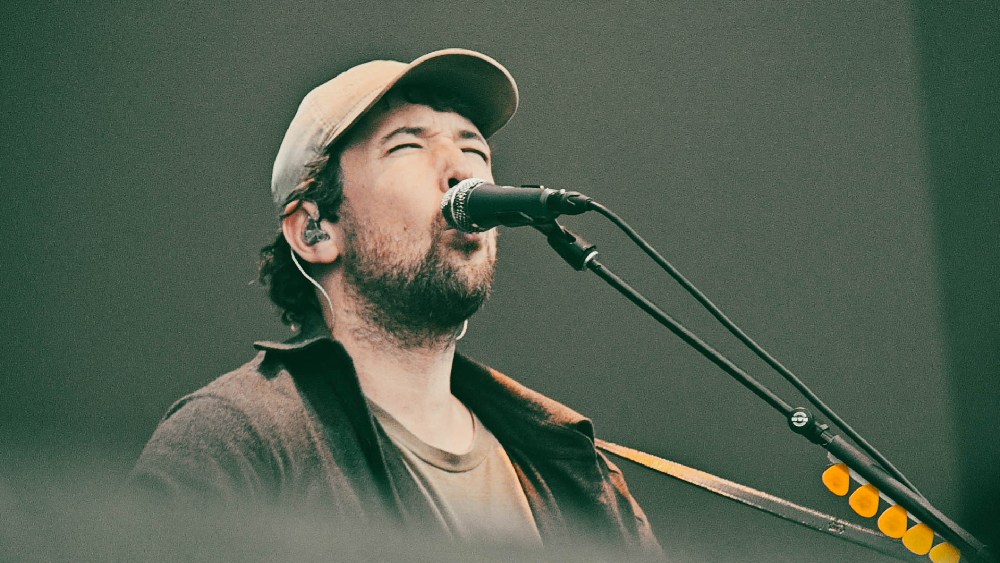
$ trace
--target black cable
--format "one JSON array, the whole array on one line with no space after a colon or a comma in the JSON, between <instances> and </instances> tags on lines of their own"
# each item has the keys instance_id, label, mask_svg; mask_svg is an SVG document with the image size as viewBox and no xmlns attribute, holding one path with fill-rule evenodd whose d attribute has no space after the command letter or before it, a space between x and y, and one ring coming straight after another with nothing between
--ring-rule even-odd
<instances>
[{"instance_id":1,"label":"black cable","mask_svg":"<svg viewBox=\"0 0 1000 563\"><path fill-rule=\"evenodd\" d=\"M769 404L787 418L793 409L784 401L690 331L640 294L620 278L597 261L591 258L586 266L627 298L649 314L681 339L738 381L759 397Z\"/></svg>"},{"instance_id":2,"label":"black cable","mask_svg":"<svg viewBox=\"0 0 1000 563\"><path fill-rule=\"evenodd\" d=\"M904 484L919 496L923 496L917 489L900 471L807 387L800 379L748 336L736 325L713 303L620 217L598 202L591 200L589 206L615 224L649 256L698 301L731 333L795 387L803 396L834 423L899 481Z\"/></svg>"}]
</instances>

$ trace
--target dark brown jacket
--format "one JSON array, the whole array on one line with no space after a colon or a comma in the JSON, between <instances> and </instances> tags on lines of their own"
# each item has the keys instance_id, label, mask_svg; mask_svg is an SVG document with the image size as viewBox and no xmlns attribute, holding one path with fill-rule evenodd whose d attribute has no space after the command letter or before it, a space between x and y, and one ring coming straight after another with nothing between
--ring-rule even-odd
<instances>
[{"instance_id":1,"label":"dark brown jacket","mask_svg":"<svg viewBox=\"0 0 1000 563\"><path fill-rule=\"evenodd\" d=\"M407 525L426 511L413 505L413 495L407 495L406 473L392 468L399 456L386 455L388 440L368 409L349 355L340 344L324 336L300 337L284 343L258 342L256 359L178 401L168 411L145 448L133 472L131 480L171 495L217 500L253 500L298 504L352 519L391 520ZM640 507L630 495L620 470L595 448L592 422L578 413L523 386L503 374L456 354L452 375L452 392L476 414L505 448L522 485L544 543L557 543L582 539L610 546L656 552L660 549Z\"/></svg>"}]
</instances>

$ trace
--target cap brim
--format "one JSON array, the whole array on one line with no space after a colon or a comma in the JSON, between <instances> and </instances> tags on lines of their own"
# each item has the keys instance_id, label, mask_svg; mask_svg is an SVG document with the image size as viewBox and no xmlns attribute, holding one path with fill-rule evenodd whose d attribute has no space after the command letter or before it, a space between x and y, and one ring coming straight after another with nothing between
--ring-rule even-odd
<instances>
[{"instance_id":1,"label":"cap brim","mask_svg":"<svg viewBox=\"0 0 1000 563\"><path fill-rule=\"evenodd\" d=\"M326 143L332 142L352 126L392 89L400 86L423 85L459 98L469 105L472 111L471 119L483 136L488 138L505 125L517 111L519 96L515 81L506 68L492 58L471 50L453 48L433 52L414 60L380 90L374 92L354 108L331 133Z\"/></svg>"}]
</instances>

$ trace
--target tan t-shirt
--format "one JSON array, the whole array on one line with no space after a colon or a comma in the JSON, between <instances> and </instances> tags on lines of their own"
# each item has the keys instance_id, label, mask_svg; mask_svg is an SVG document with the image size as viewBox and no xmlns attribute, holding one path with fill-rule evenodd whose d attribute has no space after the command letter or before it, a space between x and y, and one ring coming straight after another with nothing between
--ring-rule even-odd
<instances>
[{"instance_id":1,"label":"tan t-shirt","mask_svg":"<svg viewBox=\"0 0 1000 563\"><path fill-rule=\"evenodd\" d=\"M431 446L420 440L389 414L373 402L368 401L373 414L401 455L403 462L444 528L453 536L465 539L540 545L541 540L525 495L512 465L503 447L473 412L474 434L472 446L467 453L457 455Z\"/></svg>"}]
</instances>

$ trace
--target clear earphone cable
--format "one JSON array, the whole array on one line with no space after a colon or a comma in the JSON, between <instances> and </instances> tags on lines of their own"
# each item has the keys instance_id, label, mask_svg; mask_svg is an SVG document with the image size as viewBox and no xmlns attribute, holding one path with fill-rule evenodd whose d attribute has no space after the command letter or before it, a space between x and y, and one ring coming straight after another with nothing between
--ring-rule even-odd
<instances>
[{"instance_id":1,"label":"clear earphone cable","mask_svg":"<svg viewBox=\"0 0 1000 563\"><path fill-rule=\"evenodd\" d=\"M307 273L298 261L295 251L291 250L290 252L292 260L302 275L314 285L322 294L329 306L331 325L332 327L335 316L332 301L325 289L313 278Z\"/></svg>"}]
</instances>

